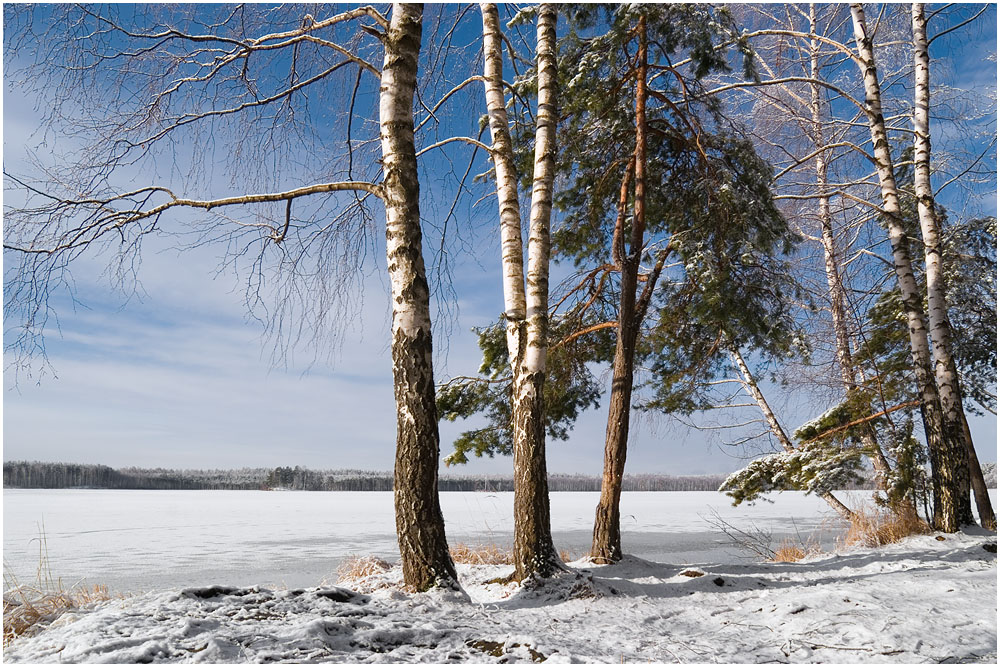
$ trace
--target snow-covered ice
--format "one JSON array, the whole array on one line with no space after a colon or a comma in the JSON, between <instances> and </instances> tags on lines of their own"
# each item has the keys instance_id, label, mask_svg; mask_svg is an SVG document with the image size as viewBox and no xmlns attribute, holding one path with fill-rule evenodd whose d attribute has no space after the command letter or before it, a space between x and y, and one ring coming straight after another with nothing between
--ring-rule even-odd
<instances>
[{"instance_id":1,"label":"snow-covered ice","mask_svg":"<svg viewBox=\"0 0 1000 667\"><path fill-rule=\"evenodd\" d=\"M398 559L392 493L371 492L153 491L4 489L3 551L5 564L23 583L33 580L39 561L39 532L43 524L52 574L69 586L77 583L98 584L123 592L206 585L308 587L333 574L344 557L369 554L388 559ZM656 562L738 561L739 553L708 521L714 512L725 520L745 528L751 522L780 538L798 532L804 535L839 523L822 499L796 492L772 494L773 501L734 508L726 495L711 492L624 493L621 499L623 542L626 552ZM509 546L513 535L513 493L454 492L440 494L449 542ZM598 493L552 493L552 528L556 546L579 557L589 548Z\"/></svg>"},{"instance_id":2,"label":"snow-covered ice","mask_svg":"<svg viewBox=\"0 0 1000 667\"><path fill-rule=\"evenodd\" d=\"M3 653L10 662L450 662L694 662L698 663L789 662L865 663L997 662L996 534L971 530L964 534L915 537L882 549L853 549L792 564L663 564L632 557L612 566L593 566L579 560L562 576L535 588L488 583L511 568L460 565L461 581L468 596L456 593L407 594L394 585L401 578L397 568L352 584L359 592L331 586L303 590L213 587L153 592L106 602L64 616L36 636L17 639Z\"/></svg>"}]
</instances>

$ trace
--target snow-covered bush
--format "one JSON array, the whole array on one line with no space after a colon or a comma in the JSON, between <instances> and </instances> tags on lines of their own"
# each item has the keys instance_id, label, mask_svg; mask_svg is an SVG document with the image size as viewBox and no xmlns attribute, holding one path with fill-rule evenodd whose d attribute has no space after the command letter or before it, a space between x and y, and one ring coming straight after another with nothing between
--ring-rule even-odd
<instances>
[{"instance_id":1,"label":"snow-covered bush","mask_svg":"<svg viewBox=\"0 0 1000 667\"><path fill-rule=\"evenodd\" d=\"M727 478L719 490L733 498L735 505L760 499L765 494L772 491L789 490L798 490L819 494L852 485L861 479L861 452L857 449L844 449L822 442L804 443L796 450L771 454L755 460L741 470L734 473Z\"/></svg>"}]
</instances>

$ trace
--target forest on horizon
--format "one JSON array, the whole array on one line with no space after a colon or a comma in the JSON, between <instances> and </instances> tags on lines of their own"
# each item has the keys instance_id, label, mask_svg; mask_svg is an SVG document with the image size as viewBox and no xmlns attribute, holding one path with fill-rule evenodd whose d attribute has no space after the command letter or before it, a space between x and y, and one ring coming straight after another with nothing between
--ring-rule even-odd
<instances>
[{"instance_id":1,"label":"forest on horizon","mask_svg":"<svg viewBox=\"0 0 1000 667\"><path fill-rule=\"evenodd\" d=\"M3 463L3 488L45 488L54 489L77 488L112 489L183 490L266 490L278 488L293 490L324 491L392 491L393 477L392 472L343 469L313 470L304 467L244 468L221 470L148 468L129 467L115 468L102 465L12 461ZM695 475L630 474L623 477L623 491L653 491L660 492L683 491L717 491L728 476L715 474ZM452 473L439 476L439 491L477 491L510 492L514 490L513 477L493 474L467 475ZM601 478L595 475L557 473L548 475L549 490L553 492L600 492ZM983 463L984 474L990 488L996 488L996 463ZM875 484L870 480L852 484L851 489L874 489Z\"/></svg>"}]
</instances>

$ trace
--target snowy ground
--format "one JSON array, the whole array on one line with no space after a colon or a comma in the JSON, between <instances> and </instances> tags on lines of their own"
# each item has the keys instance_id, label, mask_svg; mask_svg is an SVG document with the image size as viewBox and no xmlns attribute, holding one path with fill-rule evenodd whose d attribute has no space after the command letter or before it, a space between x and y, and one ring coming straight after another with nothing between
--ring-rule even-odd
<instances>
[{"instance_id":1,"label":"snowy ground","mask_svg":"<svg viewBox=\"0 0 1000 667\"><path fill-rule=\"evenodd\" d=\"M579 561L563 576L534 590L487 582L510 568L460 565L461 580L468 597L458 593L406 594L391 584L399 580L398 568L353 585L361 593L331 586L301 590L215 587L153 592L106 603L64 616L36 636L17 640L4 651L4 660L14 662L494 662L830 662L974 662L997 663L996 534L978 531L955 535L918 537L881 549L854 549L793 564L704 564L683 566L657 563L630 557L618 565L595 567Z\"/></svg>"}]
</instances>

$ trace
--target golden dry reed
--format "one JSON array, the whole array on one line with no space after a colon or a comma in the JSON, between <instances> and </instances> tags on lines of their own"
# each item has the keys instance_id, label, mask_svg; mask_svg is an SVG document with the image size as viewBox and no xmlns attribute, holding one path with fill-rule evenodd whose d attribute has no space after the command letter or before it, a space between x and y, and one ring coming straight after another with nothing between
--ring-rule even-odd
<instances>
[{"instance_id":1,"label":"golden dry reed","mask_svg":"<svg viewBox=\"0 0 1000 667\"><path fill-rule=\"evenodd\" d=\"M36 582L31 586L21 584L5 562L4 567L3 622L3 647L18 637L30 635L39 628L50 623L66 612L94 603L108 600L112 597L105 586L80 587L64 588L61 580L54 579L50 569L46 537L43 524L39 529L39 562L36 575Z\"/></svg>"},{"instance_id":2,"label":"golden dry reed","mask_svg":"<svg viewBox=\"0 0 1000 667\"><path fill-rule=\"evenodd\" d=\"M869 547L876 547L897 542L909 536L927 534L931 532L928 524L913 511L896 511L886 508L869 509L862 506L854 510L848 530L843 539L845 545L861 545Z\"/></svg>"}]
</instances>

